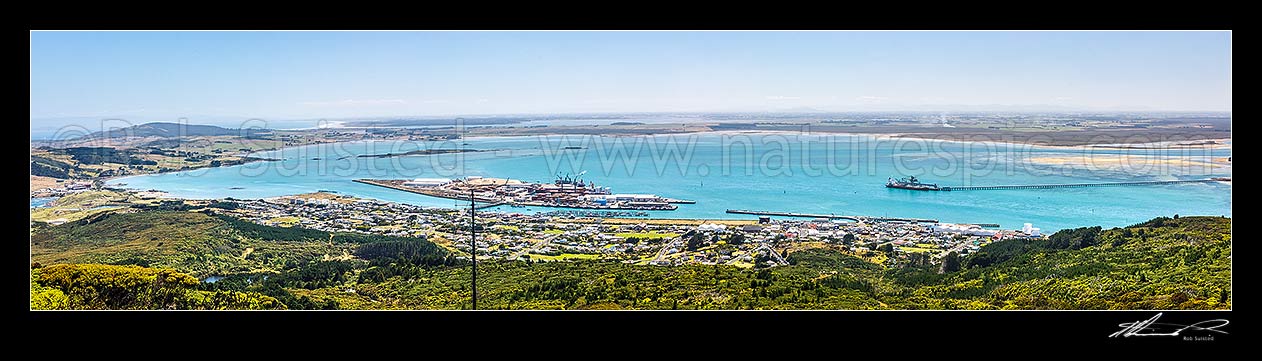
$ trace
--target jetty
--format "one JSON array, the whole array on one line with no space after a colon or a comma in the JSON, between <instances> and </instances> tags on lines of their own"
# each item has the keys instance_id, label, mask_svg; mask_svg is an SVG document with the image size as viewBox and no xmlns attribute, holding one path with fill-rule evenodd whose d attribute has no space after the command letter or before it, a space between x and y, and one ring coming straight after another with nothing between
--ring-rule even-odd
<instances>
[{"instance_id":1,"label":"jetty","mask_svg":"<svg viewBox=\"0 0 1262 361\"><path fill-rule=\"evenodd\" d=\"M697 201L691 200L676 199L663 197L662 196L661 200L667 203L676 204L695 204L696 202Z\"/></svg>"},{"instance_id":2,"label":"jetty","mask_svg":"<svg viewBox=\"0 0 1262 361\"><path fill-rule=\"evenodd\" d=\"M817 214L789 212L765 211L746 210L738 209L728 209L725 213L734 214L742 214L766 216L776 216L806 218L841 219L869 222L904 222L927 223L940 223L935 219L904 218L894 217L880 217L849 215Z\"/></svg>"}]
</instances>

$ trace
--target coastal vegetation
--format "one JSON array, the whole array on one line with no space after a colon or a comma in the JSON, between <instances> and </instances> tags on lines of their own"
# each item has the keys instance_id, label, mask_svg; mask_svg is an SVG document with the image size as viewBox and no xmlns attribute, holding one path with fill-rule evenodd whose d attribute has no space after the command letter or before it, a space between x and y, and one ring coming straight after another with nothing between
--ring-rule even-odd
<instances>
[{"instance_id":1,"label":"coastal vegetation","mask_svg":"<svg viewBox=\"0 0 1262 361\"><path fill-rule=\"evenodd\" d=\"M959 255L946 265L927 262L877 263L828 247L795 249L787 254L788 266L751 268L717 265L649 266L574 257L520 261L479 261L479 307L490 309L1231 309L1230 219L1221 217L1160 218L1123 228L1103 229L1096 227L1062 230L1043 240L1005 240L986 245L972 255ZM188 210L141 210L132 212L114 212L32 231L32 259L42 266L32 271L32 309L148 308L428 309L470 308L470 277L467 257L421 238L326 232L297 227L274 227ZM128 281L99 287L65 280L85 275ZM197 277L216 276L216 282L197 282ZM893 256L892 248L874 252Z\"/></svg>"},{"instance_id":2,"label":"coastal vegetation","mask_svg":"<svg viewBox=\"0 0 1262 361\"><path fill-rule=\"evenodd\" d=\"M196 289L200 282L192 276L169 269L157 269L140 267L91 264L59 264L46 267L35 266L31 278L31 308L46 310L73 309L83 310L110 309L207 309L215 310L234 309L284 309L285 305L274 298L257 293L218 290L208 291Z\"/></svg>"}]
</instances>

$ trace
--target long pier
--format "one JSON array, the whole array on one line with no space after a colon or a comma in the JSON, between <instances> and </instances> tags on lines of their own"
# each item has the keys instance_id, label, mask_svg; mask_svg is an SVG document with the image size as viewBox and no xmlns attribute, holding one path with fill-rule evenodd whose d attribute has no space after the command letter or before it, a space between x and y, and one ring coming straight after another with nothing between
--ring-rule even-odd
<instances>
[{"instance_id":1,"label":"long pier","mask_svg":"<svg viewBox=\"0 0 1262 361\"><path fill-rule=\"evenodd\" d=\"M1190 183L1201 183L1218 182L1224 180L1218 179L1202 179L1198 180L1151 181L1127 182L1091 183L1061 184L1012 185L978 186L951 186L941 187L940 190L945 191L986 190L1039 189L1076 188L1094 187L1123 186L1162 185Z\"/></svg>"},{"instance_id":2,"label":"long pier","mask_svg":"<svg viewBox=\"0 0 1262 361\"><path fill-rule=\"evenodd\" d=\"M725 213L734 214L743 214L769 216L775 216L807 218L844 219L858 221L889 221L906 222L929 223L938 223L939 221L935 219L901 218L891 217L877 217L850 215L816 214L806 213L765 211L761 211L734 209L728 209Z\"/></svg>"},{"instance_id":3,"label":"long pier","mask_svg":"<svg viewBox=\"0 0 1262 361\"><path fill-rule=\"evenodd\" d=\"M616 206L577 203L573 204L561 204L538 201L516 201L508 199L491 198L478 196L473 199L482 205L475 206L475 209L489 208L507 204L517 206L599 210L637 210L670 211L675 210L679 207L671 203L692 204L696 201L673 199L666 198L664 202L659 205L642 205ZM468 193L450 191L433 187L420 188L400 185L398 180L362 179L352 179L355 182L435 197L466 201L470 199Z\"/></svg>"},{"instance_id":4,"label":"long pier","mask_svg":"<svg viewBox=\"0 0 1262 361\"><path fill-rule=\"evenodd\" d=\"M425 190L417 188L401 186L379 180L367 179L354 179L355 182L388 188L413 193L442 198L457 200L470 200L468 196L452 192L443 192L432 190ZM505 204L502 200L480 197L474 197L475 202L480 202L484 204L473 207L479 209L494 207Z\"/></svg>"}]
</instances>

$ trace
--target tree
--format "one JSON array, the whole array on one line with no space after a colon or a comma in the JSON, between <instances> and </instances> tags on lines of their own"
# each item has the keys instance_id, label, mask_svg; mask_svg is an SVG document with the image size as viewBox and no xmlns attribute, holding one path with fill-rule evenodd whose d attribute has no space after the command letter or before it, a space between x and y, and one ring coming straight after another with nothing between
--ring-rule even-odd
<instances>
[{"instance_id":1,"label":"tree","mask_svg":"<svg viewBox=\"0 0 1262 361\"><path fill-rule=\"evenodd\" d=\"M910 253L908 260L910 265L916 266L929 265L929 256L924 253Z\"/></svg>"},{"instance_id":2,"label":"tree","mask_svg":"<svg viewBox=\"0 0 1262 361\"><path fill-rule=\"evenodd\" d=\"M953 251L944 256L943 262L943 273L957 272L960 268L960 262L958 254Z\"/></svg>"},{"instance_id":3,"label":"tree","mask_svg":"<svg viewBox=\"0 0 1262 361\"><path fill-rule=\"evenodd\" d=\"M760 253L754 258L755 268L766 267L766 262L771 260L771 257L764 253Z\"/></svg>"},{"instance_id":4,"label":"tree","mask_svg":"<svg viewBox=\"0 0 1262 361\"><path fill-rule=\"evenodd\" d=\"M733 245L739 245L744 243L745 241L745 236L741 233L737 232L739 233L734 233L729 239L729 243Z\"/></svg>"},{"instance_id":5,"label":"tree","mask_svg":"<svg viewBox=\"0 0 1262 361\"><path fill-rule=\"evenodd\" d=\"M689 251L694 251L699 248L703 245L705 241L705 237L700 233L694 233L689 239L686 246Z\"/></svg>"}]
</instances>

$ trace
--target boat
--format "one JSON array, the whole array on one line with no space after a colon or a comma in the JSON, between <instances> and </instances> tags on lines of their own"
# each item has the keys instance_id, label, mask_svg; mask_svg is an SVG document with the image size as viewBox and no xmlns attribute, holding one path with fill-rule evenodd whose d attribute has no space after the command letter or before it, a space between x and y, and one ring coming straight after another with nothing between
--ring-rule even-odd
<instances>
[{"instance_id":1,"label":"boat","mask_svg":"<svg viewBox=\"0 0 1262 361\"><path fill-rule=\"evenodd\" d=\"M914 176L908 176L910 177L897 179L889 178L886 185L887 188L893 188L913 190L922 190L937 191L942 189L937 184L931 183L922 183Z\"/></svg>"}]
</instances>

